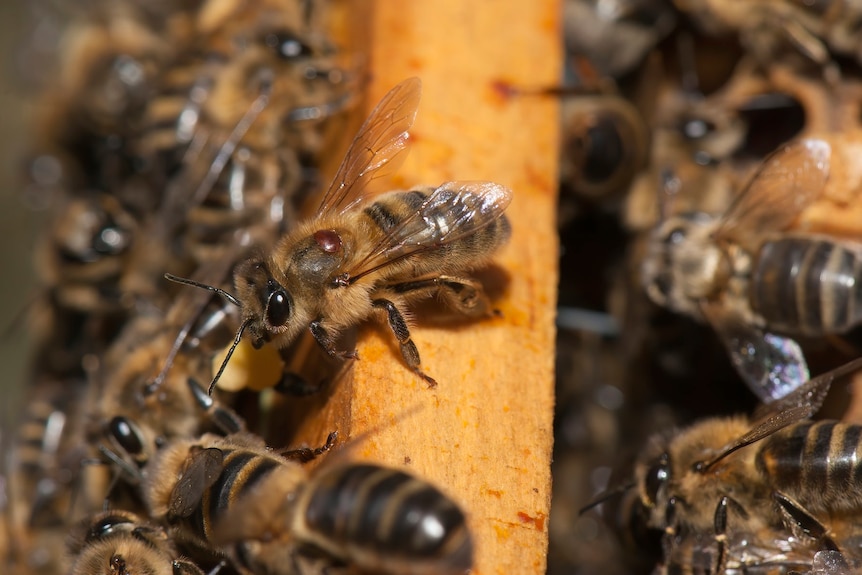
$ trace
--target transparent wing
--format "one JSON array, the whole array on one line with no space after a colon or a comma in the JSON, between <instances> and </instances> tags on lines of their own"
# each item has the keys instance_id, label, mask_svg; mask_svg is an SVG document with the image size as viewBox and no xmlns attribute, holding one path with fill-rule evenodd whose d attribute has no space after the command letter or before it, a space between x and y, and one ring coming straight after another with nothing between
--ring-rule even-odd
<instances>
[{"instance_id":1,"label":"transparent wing","mask_svg":"<svg viewBox=\"0 0 862 575\"><path fill-rule=\"evenodd\" d=\"M835 379L862 369L862 358L858 358L810 380L793 392L770 404L762 406L756 410L754 415L755 419L767 418L773 413L797 409L802 409L806 410L805 418L809 417L819 410L832 384Z\"/></svg>"},{"instance_id":2,"label":"transparent wing","mask_svg":"<svg viewBox=\"0 0 862 575\"><path fill-rule=\"evenodd\" d=\"M388 229L381 240L372 248L369 254L348 271L345 280L353 280L403 258L424 250L443 246L476 232L501 216L511 201L512 191L496 182L447 182L433 190L411 214Z\"/></svg>"},{"instance_id":3,"label":"transparent wing","mask_svg":"<svg viewBox=\"0 0 862 575\"><path fill-rule=\"evenodd\" d=\"M764 161L747 186L736 198L724 215L714 236L718 240L728 240L748 246L753 239L769 231L783 230L788 227L803 209L819 197L829 177L830 169L831 147L826 141L814 138L805 138L789 144L775 152Z\"/></svg>"},{"instance_id":4,"label":"transparent wing","mask_svg":"<svg viewBox=\"0 0 862 575\"><path fill-rule=\"evenodd\" d=\"M732 363L752 391L766 404L771 403L785 396L803 385L809 378L808 366L799 346L794 340L763 331L748 324L734 313L729 313L716 303L706 302L701 305L702 311L709 322L719 335L729 353Z\"/></svg>"},{"instance_id":5,"label":"transparent wing","mask_svg":"<svg viewBox=\"0 0 862 575\"><path fill-rule=\"evenodd\" d=\"M172 490L169 503L169 512L171 516L182 518L189 517L200 504L207 489L212 486L221 473L224 463L224 454L219 448L206 448L190 456L188 463L181 477Z\"/></svg>"},{"instance_id":6,"label":"transparent wing","mask_svg":"<svg viewBox=\"0 0 862 575\"><path fill-rule=\"evenodd\" d=\"M318 216L334 211L344 211L363 199L362 193L370 181L384 174L384 168L388 167L399 154L403 158L409 139L408 131L414 122L421 94L421 81L414 77L403 81L387 93L374 109L359 130L338 170L317 211Z\"/></svg>"},{"instance_id":7,"label":"transparent wing","mask_svg":"<svg viewBox=\"0 0 862 575\"><path fill-rule=\"evenodd\" d=\"M739 449L762 439L794 423L810 418L821 406L835 378L854 372L862 368L862 357L812 379L786 396L756 410L753 418L754 422L750 430L724 448L714 459L699 466L703 473L716 463Z\"/></svg>"}]
</instances>

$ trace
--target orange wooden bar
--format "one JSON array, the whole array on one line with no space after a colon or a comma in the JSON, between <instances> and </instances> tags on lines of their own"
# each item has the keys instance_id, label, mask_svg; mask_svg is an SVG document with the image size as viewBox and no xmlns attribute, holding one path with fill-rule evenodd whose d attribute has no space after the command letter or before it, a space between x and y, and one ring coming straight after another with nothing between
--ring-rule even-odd
<instances>
[{"instance_id":1,"label":"orange wooden bar","mask_svg":"<svg viewBox=\"0 0 862 575\"><path fill-rule=\"evenodd\" d=\"M341 442L355 440L344 456L376 461L407 470L438 485L464 507L476 541L476 574L545 573L551 479L554 343L558 243L555 222L558 140L558 102L552 97L512 93L507 87L532 88L557 85L561 71L560 6L556 0L523 0L406 2L368 0L351 4L353 23L369 80L362 117L398 82L413 75L423 79L423 96L414 128L412 149L403 166L383 184L392 189L457 180L493 180L512 188L515 197L508 211L513 230L511 241L497 256L498 269L483 275L502 318L437 326L427 319L434 306L417 312L412 332L425 371L440 384L432 389L403 364L394 339L386 327L366 324L359 327L358 356L329 398L311 400L311 415L298 436L311 444L320 444L330 430L338 429Z\"/></svg>"}]
</instances>

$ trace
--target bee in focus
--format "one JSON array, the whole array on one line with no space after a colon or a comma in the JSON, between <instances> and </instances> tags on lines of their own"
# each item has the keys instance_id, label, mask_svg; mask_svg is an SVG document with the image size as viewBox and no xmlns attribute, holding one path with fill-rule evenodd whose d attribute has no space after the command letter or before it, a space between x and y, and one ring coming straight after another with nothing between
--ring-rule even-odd
<instances>
[{"instance_id":1,"label":"bee in focus","mask_svg":"<svg viewBox=\"0 0 862 575\"><path fill-rule=\"evenodd\" d=\"M861 294L856 280L862 261L862 244L828 235L789 231L788 227L823 191L830 174L832 146L824 139L806 138L787 145L766 160L748 185L720 218L701 212L685 213L666 218L653 231L641 269L643 285L653 302L709 323L721 337L737 370L756 394L766 403L781 397L808 379L808 368L798 344L785 333L795 336L819 336L843 333L862 322L862 308L856 304Z\"/></svg>"},{"instance_id":2,"label":"bee in focus","mask_svg":"<svg viewBox=\"0 0 862 575\"><path fill-rule=\"evenodd\" d=\"M833 379L859 369L862 361L858 359L810 381L792 393L760 409L753 418L731 417L705 419L685 429L653 437L635 463L632 483L599 498L635 489L638 504L631 510L633 517L641 517L650 528L662 531L665 567L668 573L674 565L692 569L709 559L703 573L724 573L771 566L781 573L811 565L817 552L837 551L846 570L861 568L862 560L858 545L858 525L862 507L862 487L858 454L862 449L862 426L832 420L812 421L808 418L819 409Z\"/></svg>"},{"instance_id":3,"label":"bee in focus","mask_svg":"<svg viewBox=\"0 0 862 575\"><path fill-rule=\"evenodd\" d=\"M69 571L70 575L90 575L98 573L109 573L113 575L204 575L197 565L182 557L163 528L146 522L135 514L120 510L109 510L98 514L81 523L69 538L67 547L71 558Z\"/></svg>"},{"instance_id":4,"label":"bee in focus","mask_svg":"<svg viewBox=\"0 0 862 575\"><path fill-rule=\"evenodd\" d=\"M463 513L454 502L430 484L402 472L369 464L351 464L319 468L310 478L302 466L267 449L259 438L246 434L218 437L207 434L196 440L176 441L164 447L146 470L145 494L151 515L173 526L176 539L224 554L241 573L299 574L322 551L330 561L372 573L452 574L465 572L472 567L472 541ZM332 435L325 446L314 450L314 456L330 448Z\"/></svg>"},{"instance_id":5,"label":"bee in focus","mask_svg":"<svg viewBox=\"0 0 862 575\"><path fill-rule=\"evenodd\" d=\"M511 227L503 214L511 199L511 190L492 182L449 182L436 187L390 192L375 196L365 192L367 184L405 148L418 105L421 83L414 77L396 86L383 98L360 129L315 215L299 224L295 230L278 240L273 248L236 266L234 281L237 297L224 294L242 308L242 321L233 348L246 333L256 348L270 342L282 350L307 329L330 357L356 358L356 352L336 349L337 334L371 316L385 317L398 342L404 362L432 386L437 383L421 370L419 353L412 340L404 312L409 303L435 294L457 311L476 318L492 314L492 309L480 283L460 275L487 262L494 251L508 239ZM232 347L210 387L211 392L230 357ZM212 289L204 285L169 276L173 280Z\"/></svg>"}]
</instances>

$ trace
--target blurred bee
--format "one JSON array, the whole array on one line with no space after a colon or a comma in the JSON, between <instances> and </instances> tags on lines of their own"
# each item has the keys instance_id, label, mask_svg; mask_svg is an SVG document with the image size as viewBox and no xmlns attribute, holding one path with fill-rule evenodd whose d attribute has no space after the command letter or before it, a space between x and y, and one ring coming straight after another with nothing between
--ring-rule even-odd
<instances>
[{"instance_id":1,"label":"blurred bee","mask_svg":"<svg viewBox=\"0 0 862 575\"><path fill-rule=\"evenodd\" d=\"M267 573L283 575L301 573L306 560L321 551L330 559L368 573L464 573L472 567L472 542L464 516L458 506L436 488L403 472L364 463L321 468L309 479L302 466L277 455L265 447L259 438L249 435L218 437L206 434L197 440L177 441L165 447L147 469L145 491L151 515L174 526L178 538L224 553L241 573ZM327 445L314 451L315 456L330 447L329 439Z\"/></svg>"},{"instance_id":2,"label":"blurred bee","mask_svg":"<svg viewBox=\"0 0 862 575\"><path fill-rule=\"evenodd\" d=\"M628 73L643 61L647 53L672 31L676 23L676 13L668 0L621 0L613 2L604 2L600 0L565 0L564 5L564 31L567 51L570 57L586 59L603 77L618 78Z\"/></svg>"},{"instance_id":3,"label":"blurred bee","mask_svg":"<svg viewBox=\"0 0 862 575\"><path fill-rule=\"evenodd\" d=\"M374 197L364 191L366 186L406 145L419 101L421 82L413 77L393 88L372 112L359 131L315 215L281 238L270 251L242 262L235 270L234 282L238 297L220 292L242 308L242 321L234 344L212 382L210 392L246 330L255 348L271 342L283 350L307 328L330 357L356 358L356 352L335 349L337 333L373 315L384 315L399 343L405 363L433 386L435 382L420 369L420 358L402 311L409 302L436 294L458 311L477 318L491 313L490 304L479 282L457 276L488 261L492 253L507 240L511 230L503 212L511 200L511 190L491 182L449 182L437 187L392 192ZM198 283L169 276L175 281L215 289Z\"/></svg>"},{"instance_id":4,"label":"blurred bee","mask_svg":"<svg viewBox=\"0 0 862 575\"><path fill-rule=\"evenodd\" d=\"M85 381L72 378L61 381L45 378L35 380L28 391L30 398L15 431L15 440L4 454L8 468L7 482L9 527L14 535L11 562L24 572L46 574L61 572L65 559L62 553L62 543L71 524L101 507L110 477L103 469L83 465L89 454L85 440L85 409L92 400L92 390Z\"/></svg>"},{"instance_id":5,"label":"blurred bee","mask_svg":"<svg viewBox=\"0 0 862 575\"><path fill-rule=\"evenodd\" d=\"M754 392L766 403L782 396L807 379L807 366L798 344L790 337L773 334L773 330L794 335L815 336L846 331L862 321L855 303L859 297L855 279L862 261L862 245L825 235L786 231L802 210L820 196L829 177L832 148L827 140L807 137L787 145L765 161L752 180L720 218L699 212L676 215L663 220L654 230L642 268L642 280L652 300L673 310L711 323L723 340L733 363Z\"/></svg>"},{"instance_id":6,"label":"blurred bee","mask_svg":"<svg viewBox=\"0 0 862 575\"><path fill-rule=\"evenodd\" d=\"M52 293L51 300L56 304L74 311L107 314L120 312L123 308L119 285L128 252L138 227L134 217L124 210L115 197L105 194L95 196L70 198L62 208L39 252L39 265L43 279Z\"/></svg>"},{"instance_id":7,"label":"blurred bee","mask_svg":"<svg viewBox=\"0 0 862 575\"><path fill-rule=\"evenodd\" d=\"M676 7L689 16L708 34L720 35L735 32L739 33L741 41L763 66L770 64L782 50L792 49L825 70L827 80L838 80L838 69L832 58L830 51L862 60L862 45L858 37L858 26L862 13L857 3L842 1L830 1L818 3L794 2L783 0L752 0L736 2L725 2L718 0L673 0Z\"/></svg>"},{"instance_id":8,"label":"blurred bee","mask_svg":"<svg viewBox=\"0 0 862 575\"><path fill-rule=\"evenodd\" d=\"M224 244L270 244L295 222L297 206L314 178L310 175L328 139L328 120L348 108L353 99L348 75L338 63L339 55L318 22L325 11L320 3L259 1L252 3L219 0L205 4L197 18L199 44L167 69L145 114L141 138L136 144L137 155L151 163L152 188L167 190L152 230L165 246L172 245L172 238L181 238L171 254L153 254L148 246L140 250L139 260L122 283L124 290L152 295L154 270L164 270L167 257L200 265L213 259Z\"/></svg>"},{"instance_id":9,"label":"blurred bee","mask_svg":"<svg viewBox=\"0 0 862 575\"><path fill-rule=\"evenodd\" d=\"M574 97L563 100L563 146L560 176L564 190L570 190L578 196L591 200L618 198L629 186L638 172L645 168L649 153L650 133L642 116L632 104L619 96L603 95Z\"/></svg>"},{"instance_id":10,"label":"blurred bee","mask_svg":"<svg viewBox=\"0 0 862 575\"><path fill-rule=\"evenodd\" d=\"M131 575L142 573L153 575L204 575L197 565L182 557L162 527L147 523L141 518L132 513L120 510L110 510L98 514L81 523L68 539L67 545L71 560L70 575L89 575L97 573L109 573L117 575Z\"/></svg>"},{"instance_id":11,"label":"blurred bee","mask_svg":"<svg viewBox=\"0 0 862 575\"><path fill-rule=\"evenodd\" d=\"M148 462L159 447L174 438L191 438L207 431L215 431L226 434L245 430L245 423L231 409L209 397L199 383L210 378L212 354L227 344L236 325L234 308L226 308L223 301L214 306L209 297L185 297L181 294L166 314L140 315L131 321L104 355L99 378L99 396L88 413L89 443L102 446L102 452L125 467L125 463L133 465L132 478ZM196 276L212 281L225 275L232 259L223 249L224 263L200 270Z\"/></svg>"},{"instance_id":12,"label":"blurred bee","mask_svg":"<svg viewBox=\"0 0 862 575\"><path fill-rule=\"evenodd\" d=\"M819 409L833 380L861 368L862 360L858 359L814 379L787 396L761 408L754 418L734 417L706 419L683 430L654 437L636 460L632 483L609 494L635 489L640 507L639 513L649 527L663 531L665 565L669 567L676 564L693 572L723 573L737 569L772 566L798 569L800 562L810 565L817 551L839 551L848 571L862 567L857 528L862 490L855 478L860 471L857 454L862 447L862 426L830 420L809 421L810 416ZM706 557L712 559L702 572L695 569Z\"/></svg>"}]
</instances>

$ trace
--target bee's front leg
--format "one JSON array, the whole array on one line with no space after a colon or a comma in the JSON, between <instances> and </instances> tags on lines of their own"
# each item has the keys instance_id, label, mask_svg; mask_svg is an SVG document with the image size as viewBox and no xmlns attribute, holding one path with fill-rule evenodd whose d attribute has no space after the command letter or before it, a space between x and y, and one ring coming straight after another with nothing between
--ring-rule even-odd
<instances>
[{"instance_id":1,"label":"bee's front leg","mask_svg":"<svg viewBox=\"0 0 862 575\"><path fill-rule=\"evenodd\" d=\"M389 326L400 344L401 355L410 368L428 382L429 387L435 387L438 383L419 368L421 362L418 350L411 338L408 326L403 315L398 309L393 302L383 298L373 300L372 304L374 308L384 310L387 314Z\"/></svg>"},{"instance_id":2,"label":"bee's front leg","mask_svg":"<svg viewBox=\"0 0 862 575\"><path fill-rule=\"evenodd\" d=\"M309 329L311 333L317 342L330 357L341 359L358 359L358 354L356 350L345 351L336 349L334 338L325 328L322 324L323 320L320 318L311 322Z\"/></svg>"}]
</instances>

